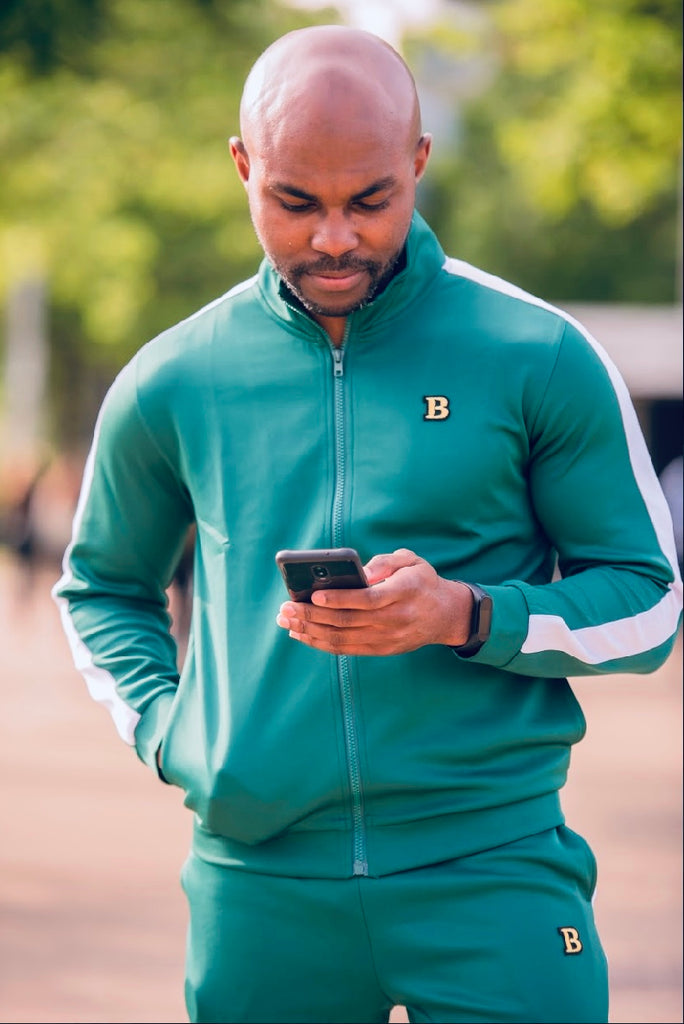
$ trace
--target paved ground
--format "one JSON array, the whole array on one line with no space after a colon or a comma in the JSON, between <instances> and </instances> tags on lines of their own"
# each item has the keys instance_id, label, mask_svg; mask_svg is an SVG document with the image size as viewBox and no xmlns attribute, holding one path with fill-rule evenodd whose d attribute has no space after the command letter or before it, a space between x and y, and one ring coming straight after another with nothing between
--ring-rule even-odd
<instances>
[{"instance_id":1,"label":"paved ground","mask_svg":"<svg viewBox=\"0 0 684 1024\"><path fill-rule=\"evenodd\" d=\"M24 590L5 559L0 558L0 669L2 708L0 726L0 1021L18 1024L78 1024L82 1022L183 1022L186 1018L181 994L185 912L177 877L189 840L190 817L176 791L160 785L117 738L106 714L91 702L72 664L53 605L46 596L55 571L39 575L32 595ZM651 677L618 677L585 680L575 684L589 723L588 736L576 750L572 780L564 798L569 824L588 837L598 855L600 875L596 909L612 971L612 1023L675 1024L682 1021L681 952L681 817L682 639L666 667ZM392 1019L405 1019L398 1009Z\"/></svg>"}]
</instances>

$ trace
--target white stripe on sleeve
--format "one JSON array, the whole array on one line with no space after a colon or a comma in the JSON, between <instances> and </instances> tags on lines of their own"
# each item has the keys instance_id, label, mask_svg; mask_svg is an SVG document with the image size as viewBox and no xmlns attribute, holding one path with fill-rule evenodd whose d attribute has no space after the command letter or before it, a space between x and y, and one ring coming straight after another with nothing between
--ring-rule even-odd
<instances>
[{"instance_id":1,"label":"white stripe on sleeve","mask_svg":"<svg viewBox=\"0 0 684 1024\"><path fill-rule=\"evenodd\" d=\"M92 653L78 634L70 613L68 601L56 592L62 587L69 585L73 578L70 562L70 554L82 520L93 478L93 469L96 449L99 441L102 415L107 401L106 397L96 423L92 445L85 464L82 484L72 528L72 537L63 557L63 574L52 590L52 595L57 604L76 668L83 675L91 697L110 712L120 737L129 745L134 746L134 733L141 716L120 697L116 688L116 681L110 673L94 664Z\"/></svg>"},{"instance_id":2,"label":"white stripe on sleeve","mask_svg":"<svg viewBox=\"0 0 684 1024\"><path fill-rule=\"evenodd\" d=\"M618 400L633 474L652 523L661 550L670 563L673 579L668 592L657 605L632 617L573 630L569 628L560 616L531 614L527 639L523 645L521 653L535 653L547 650L559 650L590 664L637 654L663 644L676 629L682 604L682 584L671 525L670 511L657 478L627 387L619 371L604 349L581 323L564 311L536 297L503 279L487 273L463 261L447 257L443 267L447 273L467 278L483 286L553 312L575 327L586 339L606 368Z\"/></svg>"},{"instance_id":3,"label":"white stripe on sleeve","mask_svg":"<svg viewBox=\"0 0 684 1024\"><path fill-rule=\"evenodd\" d=\"M530 614L528 634L521 648L521 654L534 654L546 651L563 652L586 664L595 665L636 655L659 646L669 640L676 629L679 617L679 603L676 592L669 590L659 603L643 613L595 626L571 630L560 616L539 614Z\"/></svg>"}]
</instances>

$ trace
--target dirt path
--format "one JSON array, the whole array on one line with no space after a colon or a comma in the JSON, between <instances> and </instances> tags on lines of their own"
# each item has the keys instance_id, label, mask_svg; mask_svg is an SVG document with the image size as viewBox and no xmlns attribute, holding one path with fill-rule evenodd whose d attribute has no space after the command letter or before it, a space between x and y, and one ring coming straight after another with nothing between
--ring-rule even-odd
<instances>
[{"instance_id":1,"label":"dirt path","mask_svg":"<svg viewBox=\"0 0 684 1024\"><path fill-rule=\"evenodd\" d=\"M116 736L107 714L92 703L73 665L48 591L56 573L39 573L32 594L23 591L6 558L0 557L0 671L3 711L0 721L0 1021L16 1024L98 1024L104 1022L167 1024L186 1021L182 993L185 909L177 877L189 843L190 819L177 791L161 786ZM681 683L681 639L676 652L663 670L650 677L616 677L581 681L575 685L589 723L588 736L575 752L572 781L564 796L568 823L591 841L600 863L596 909L612 972L612 1021L616 1024L677 1024L682 1021L681 954Z\"/></svg>"}]
</instances>

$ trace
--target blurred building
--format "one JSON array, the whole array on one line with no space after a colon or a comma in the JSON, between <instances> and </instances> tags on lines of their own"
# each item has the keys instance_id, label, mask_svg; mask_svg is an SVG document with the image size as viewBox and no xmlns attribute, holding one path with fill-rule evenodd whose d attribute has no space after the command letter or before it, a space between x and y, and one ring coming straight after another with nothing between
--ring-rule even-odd
<instances>
[{"instance_id":1,"label":"blurred building","mask_svg":"<svg viewBox=\"0 0 684 1024\"><path fill-rule=\"evenodd\" d=\"M682 358L682 305L632 305L592 303L574 304L563 303L563 308L583 324L603 347L621 372L632 397L658 475L673 458L681 456L684 449L683 363Z\"/></svg>"}]
</instances>

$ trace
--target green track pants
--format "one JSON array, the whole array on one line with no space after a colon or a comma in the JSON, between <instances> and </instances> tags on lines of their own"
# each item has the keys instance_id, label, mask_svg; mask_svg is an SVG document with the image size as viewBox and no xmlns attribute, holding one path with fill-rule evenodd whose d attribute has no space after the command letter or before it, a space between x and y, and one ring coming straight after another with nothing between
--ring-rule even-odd
<instances>
[{"instance_id":1,"label":"green track pants","mask_svg":"<svg viewBox=\"0 0 684 1024\"><path fill-rule=\"evenodd\" d=\"M595 927L591 903L595 882L595 860L585 841L564 826L477 854L379 878L366 877L335 880L291 878L254 873L209 863L191 853L183 869L183 884L190 906L185 997L192 1022L250 1022L254 1024L386 1022L393 1005L405 1005L413 1022L565 1022L599 1024L608 1020L606 962Z\"/></svg>"}]
</instances>

